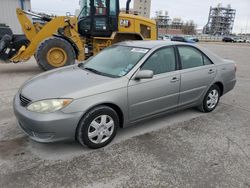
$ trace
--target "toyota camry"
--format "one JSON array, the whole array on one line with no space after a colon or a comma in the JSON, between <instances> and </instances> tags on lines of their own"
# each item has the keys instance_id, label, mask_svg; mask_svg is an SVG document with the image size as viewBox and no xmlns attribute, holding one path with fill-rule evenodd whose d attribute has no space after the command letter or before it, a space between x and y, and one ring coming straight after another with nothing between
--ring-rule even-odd
<instances>
[{"instance_id":1,"label":"toyota camry","mask_svg":"<svg viewBox=\"0 0 250 188\"><path fill-rule=\"evenodd\" d=\"M196 45L184 43L159 41L129 41L116 44L104 50L92 58L82 63L46 72L27 81L20 89L14 99L13 106L20 128L32 139L39 142L53 142L71 139L75 139L81 144L93 148L100 148L110 143L116 134L118 127L123 128L145 119L186 108L196 107L203 112L212 112L218 104L221 97L234 88L236 81L236 66L233 61L224 59Z\"/></svg>"}]
</instances>

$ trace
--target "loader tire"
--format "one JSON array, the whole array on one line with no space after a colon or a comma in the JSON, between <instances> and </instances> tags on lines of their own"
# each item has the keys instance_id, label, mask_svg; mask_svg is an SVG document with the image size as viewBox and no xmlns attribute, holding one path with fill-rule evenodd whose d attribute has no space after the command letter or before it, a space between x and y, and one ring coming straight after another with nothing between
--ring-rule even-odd
<instances>
[{"instance_id":1,"label":"loader tire","mask_svg":"<svg viewBox=\"0 0 250 188\"><path fill-rule=\"evenodd\" d=\"M38 48L36 53L35 58L40 67L44 70L51 70L57 68L74 64L75 62L76 55L74 49L71 44L67 41L61 38L56 37L52 37L45 40L40 44Z\"/></svg>"},{"instance_id":2,"label":"loader tire","mask_svg":"<svg viewBox=\"0 0 250 188\"><path fill-rule=\"evenodd\" d=\"M6 35L3 36L0 40L0 52L2 52L11 41L12 40L11 36L6 34Z\"/></svg>"},{"instance_id":3,"label":"loader tire","mask_svg":"<svg viewBox=\"0 0 250 188\"><path fill-rule=\"evenodd\" d=\"M9 26L4 24L0 24L0 39L5 35L7 34L8 35L12 37L13 35L13 33Z\"/></svg>"},{"instance_id":4,"label":"loader tire","mask_svg":"<svg viewBox=\"0 0 250 188\"><path fill-rule=\"evenodd\" d=\"M42 65L38 63L37 56L38 55L34 54L34 57L38 66L41 70L46 71L42 66Z\"/></svg>"}]
</instances>

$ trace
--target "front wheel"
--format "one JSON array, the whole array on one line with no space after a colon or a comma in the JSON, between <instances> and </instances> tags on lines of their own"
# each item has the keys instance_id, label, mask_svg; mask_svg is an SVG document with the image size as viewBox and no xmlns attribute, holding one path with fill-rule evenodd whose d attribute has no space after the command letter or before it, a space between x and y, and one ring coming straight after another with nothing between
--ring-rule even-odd
<instances>
[{"instance_id":1,"label":"front wheel","mask_svg":"<svg viewBox=\"0 0 250 188\"><path fill-rule=\"evenodd\" d=\"M219 102L221 94L220 88L216 85L212 85L206 94L203 100L203 102L200 106L199 109L203 112L212 112L217 106Z\"/></svg>"},{"instance_id":2,"label":"front wheel","mask_svg":"<svg viewBox=\"0 0 250 188\"><path fill-rule=\"evenodd\" d=\"M52 37L43 41L38 48L36 54L35 53L35 58L40 67L44 70L48 70L74 64L75 62L76 55L74 49L70 43L64 39L56 37Z\"/></svg>"},{"instance_id":3,"label":"front wheel","mask_svg":"<svg viewBox=\"0 0 250 188\"><path fill-rule=\"evenodd\" d=\"M85 145L90 148L95 149L97 149L105 146L111 142L115 136L116 134L117 128L119 124L119 119L117 113L111 108L107 106L99 106L86 113L80 122L78 126L76 134L76 138L81 145Z\"/></svg>"}]
</instances>

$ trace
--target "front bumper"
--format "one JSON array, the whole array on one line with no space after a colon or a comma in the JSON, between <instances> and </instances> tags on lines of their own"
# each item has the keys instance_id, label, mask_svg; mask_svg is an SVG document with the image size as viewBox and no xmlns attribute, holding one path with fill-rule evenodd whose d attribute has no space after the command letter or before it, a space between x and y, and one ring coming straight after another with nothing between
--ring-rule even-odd
<instances>
[{"instance_id":1,"label":"front bumper","mask_svg":"<svg viewBox=\"0 0 250 188\"><path fill-rule=\"evenodd\" d=\"M77 126L81 118L83 113L81 112L67 114L59 111L52 113L44 114L32 112L29 111L24 107L20 105L19 92L15 97L13 103L13 107L16 118L17 118L19 127L32 139L38 142L42 142L44 143L60 141L65 140L71 140L75 139L75 134Z\"/></svg>"}]
</instances>

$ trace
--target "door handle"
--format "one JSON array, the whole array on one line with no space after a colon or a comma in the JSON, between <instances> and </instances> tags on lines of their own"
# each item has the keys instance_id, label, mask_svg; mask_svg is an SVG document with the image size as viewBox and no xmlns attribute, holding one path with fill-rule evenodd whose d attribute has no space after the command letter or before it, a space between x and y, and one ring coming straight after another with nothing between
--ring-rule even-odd
<instances>
[{"instance_id":1,"label":"door handle","mask_svg":"<svg viewBox=\"0 0 250 188\"><path fill-rule=\"evenodd\" d=\"M176 77L173 77L170 82L173 83L178 82L180 80Z\"/></svg>"},{"instance_id":2,"label":"door handle","mask_svg":"<svg viewBox=\"0 0 250 188\"><path fill-rule=\"evenodd\" d=\"M208 74L213 74L215 71L212 69L211 68L208 72Z\"/></svg>"}]
</instances>

